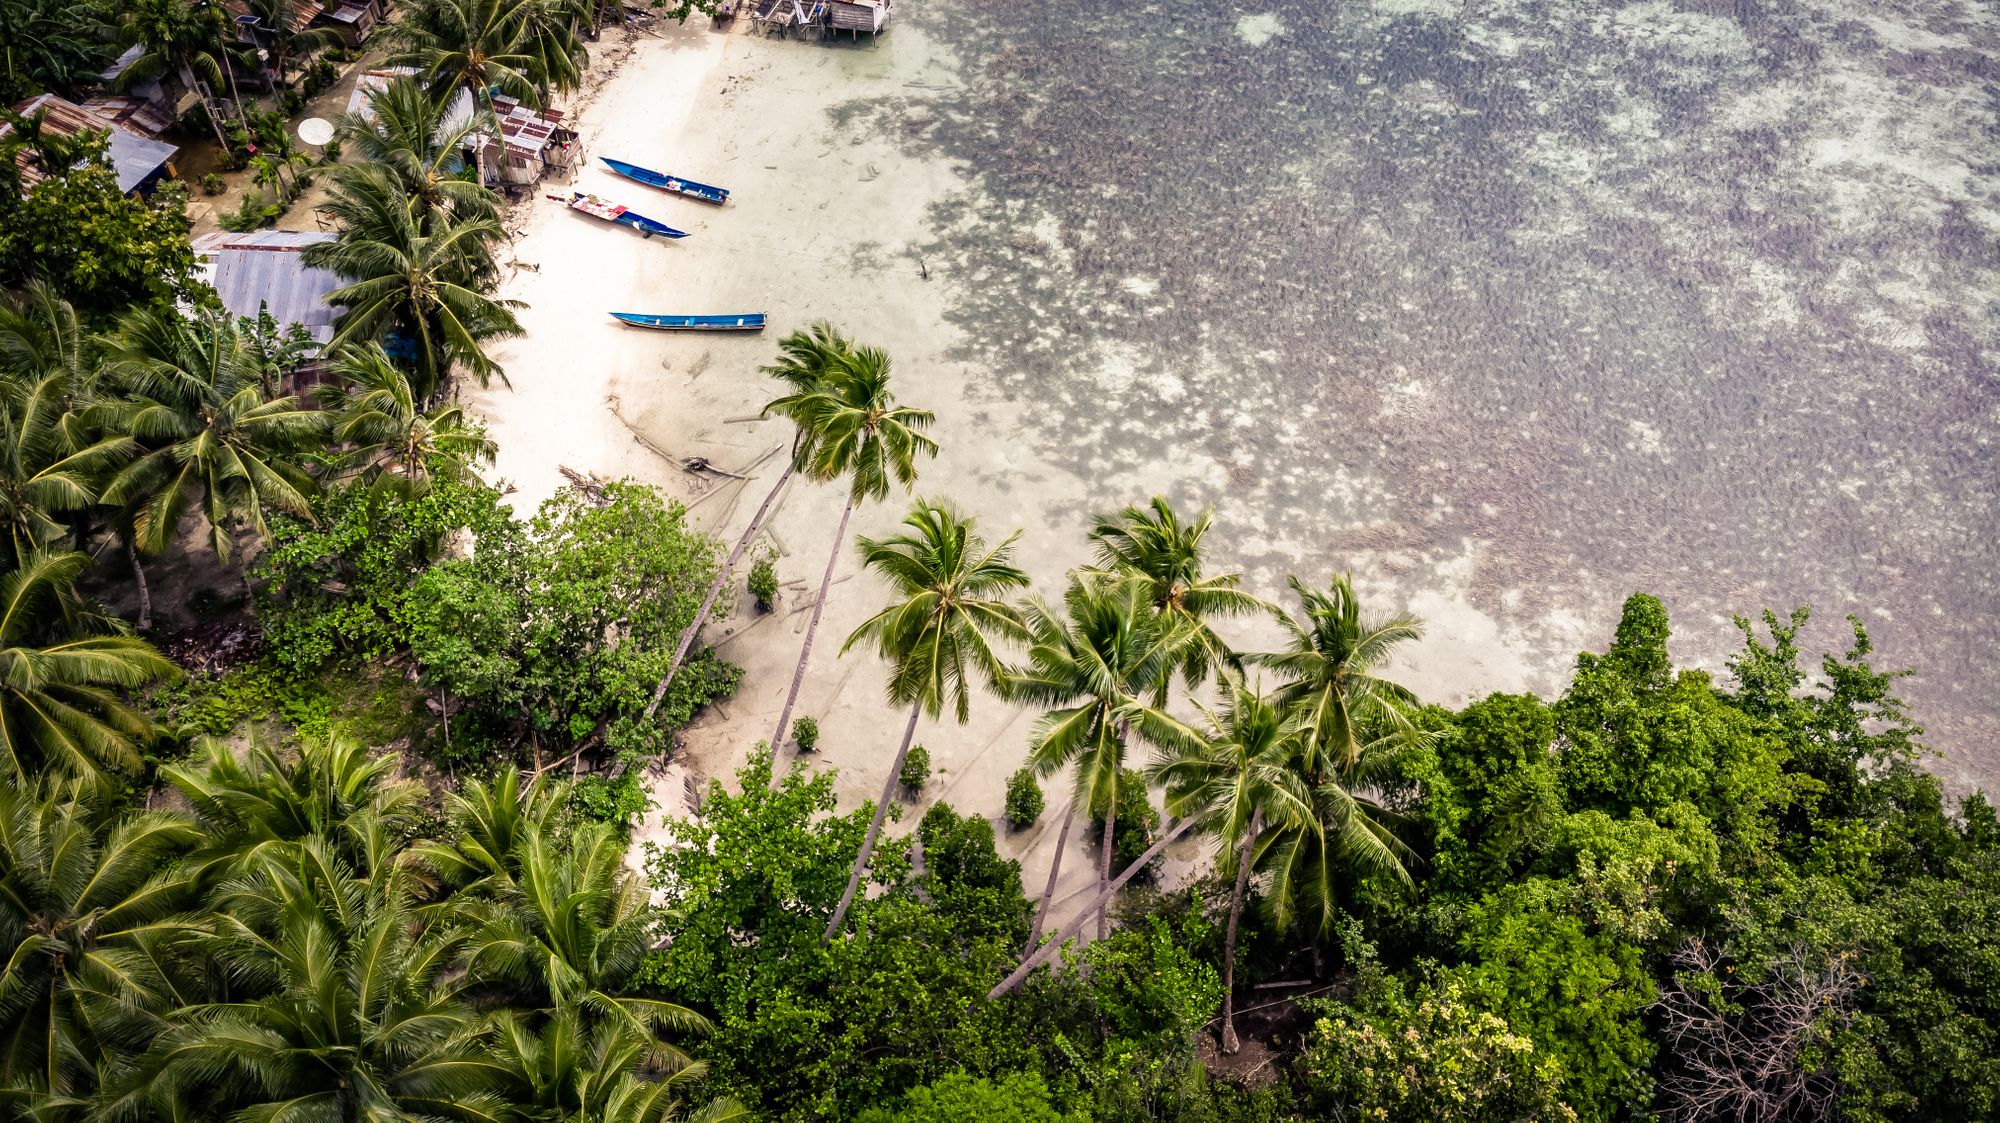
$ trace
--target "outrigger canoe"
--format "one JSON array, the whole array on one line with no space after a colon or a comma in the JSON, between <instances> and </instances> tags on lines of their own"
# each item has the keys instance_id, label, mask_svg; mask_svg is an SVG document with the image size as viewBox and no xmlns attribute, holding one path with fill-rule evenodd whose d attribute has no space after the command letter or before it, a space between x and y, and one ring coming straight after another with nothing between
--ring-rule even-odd
<instances>
[{"instance_id":1,"label":"outrigger canoe","mask_svg":"<svg viewBox=\"0 0 2000 1123\"><path fill-rule=\"evenodd\" d=\"M766 327L766 314L679 315L612 312L614 318L630 326L667 331L721 331L760 332Z\"/></svg>"},{"instance_id":2,"label":"outrigger canoe","mask_svg":"<svg viewBox=\"0 0 2000 1123\"><path fill-rule=\"evenodd\" d=\"M643 184L720 206L728 202L730 192L726 189L673 176L615 159L599 157L613 172Z\"/></svg>"},{"instance_id":3,"label":"outrigger canoe","mask_svg":"<svg viewBox=\"0 0 2000 1123\"><path fill-rule=\"evenodd\" d=\"M676 239L686 237L688 233L632 211L625 207L593 195L580 192L572 192L567 198L557 195L546 196L552 200L564 203L571 208L600 219L635 228L645 237L660 235Z\"/></svg>"}]
</instances>

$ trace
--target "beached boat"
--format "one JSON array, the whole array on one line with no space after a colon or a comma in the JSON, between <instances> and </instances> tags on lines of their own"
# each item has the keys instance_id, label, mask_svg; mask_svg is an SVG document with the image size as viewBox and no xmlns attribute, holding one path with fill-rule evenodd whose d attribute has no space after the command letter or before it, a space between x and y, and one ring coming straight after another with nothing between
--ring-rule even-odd
<instances>
[{"instance_id":1,"label":"beached boat","mask_svg":"<svg viewBox=\"0 0 2000 1123\"><path fill-rule=\"evenodd\" d=\"M565 203L570 208L603 220L635 228L647 237L658 235L676 239L686 237L688 232L679 230L594 195L573 191L568 197L553 195L546 196L551 200Z\"/></svg>"},{"instance_id":2,"label":"beached boat","mask_svg":"<svg viewBox=\"0 0 2000 1123\"><path fill-rule=\"evenodd\" d=\"M614 318L630 326L667 331L730 331L753 332L762 331L766 325L766 314L679 315L612 312Z\"/></svg>"},{"instance_id":3,"label":"beached boat","mask_svg":"<svg viewBox=\"0 0 2000 1123\"><path fill-rule=\"evenodd\" d=\"M617 174L649 186L718 205L728 203L730 192L725 189L669 175L622 161L606 157L599 157L600 161Z\"/></svg>"}]
</instances>

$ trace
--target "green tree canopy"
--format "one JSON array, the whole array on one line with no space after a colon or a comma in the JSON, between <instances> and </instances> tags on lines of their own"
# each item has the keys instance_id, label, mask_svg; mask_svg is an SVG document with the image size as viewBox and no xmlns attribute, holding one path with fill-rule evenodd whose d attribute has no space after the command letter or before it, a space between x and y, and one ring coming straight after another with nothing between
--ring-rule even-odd
<instances>
[{"instance_id":1,"label":"green tree canopy","mask_svg":"<svg viewBox=\"0 0 2000 1123\"><path fill-rule=\"evenodd\" d=\"M39 278L87 315L107 318L140 303L163 306L178 301L196 302L213 296L199 281L184 218L178 207L155 207L123 193L108 157L108 134L89 130L67 138L41 131L39 120L3 115L12 129L0 143L0 288L14 289ZM16 161L24 154L42 176L30 185L25 182Z\"/></svg>"}]
</instances>

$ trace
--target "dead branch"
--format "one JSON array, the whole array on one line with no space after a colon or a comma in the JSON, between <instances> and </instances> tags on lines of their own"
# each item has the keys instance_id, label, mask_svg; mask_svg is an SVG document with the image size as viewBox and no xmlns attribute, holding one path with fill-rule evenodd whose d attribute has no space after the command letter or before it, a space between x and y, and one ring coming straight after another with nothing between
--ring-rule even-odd
<instances>
[{"instance_id":1,"label":"dead branch","mask_svg":"<svg viewBox=\"0 0 2000 1123\"><path fill-rule=\"evenodd\" d=\"M1809 1055L1854 1019L1854 998L1866 980L1845 953L1828 959L1795 945L1756 983L1738 976L1718 952L1697 938L1682 946L1673 956L1674 974L1655 1005L1675 1061L1660 1085L1665 1118L1686 1123L1729 1120L1738 1123L1829 1120L1835 1117L1839 1080L1822 1066L1808 1065Z\"/></svg>"}]
</instances>

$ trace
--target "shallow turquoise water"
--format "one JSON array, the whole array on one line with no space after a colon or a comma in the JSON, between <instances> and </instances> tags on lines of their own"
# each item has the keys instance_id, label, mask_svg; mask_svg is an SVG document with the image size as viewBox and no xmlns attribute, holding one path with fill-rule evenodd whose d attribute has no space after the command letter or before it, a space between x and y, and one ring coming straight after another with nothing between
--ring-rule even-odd
<instances>
[{"instance_id":1,"label":"shallow turquoise water","mask_svg":"<svg viewBox=\"0 0 2000 1123\"><path fill-rule=\"evenodd\" d=\"M1726 614L1813 605L1819 646L1840 645L1839 615L1861 615L1886 659L1916 668L1909 690L1961 780L2000 776L2000 547L1996 547L1996 420L2000 420L2000 143L1995 143L2000 17L1975 3L1440 0L1254 5L924 1L897 12L959 55L963 86L837 110L845 126L893 131L912 151L963 162L976 186L938 209L929 260L955 288L953 318L996 395L1026 403L1048 457L1096 478L1197 463L1182 498L1221 504L1225 533L1246 565L1328 570L1366 550L1437 559L1483 544L1472 599L1507 622L1575 613L1606 634L1618 600L1637 587L1667 598L1688 656L1712 660L1734 642Z\"/></svg>"}]
</instances>

